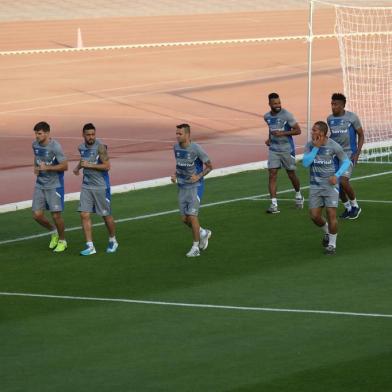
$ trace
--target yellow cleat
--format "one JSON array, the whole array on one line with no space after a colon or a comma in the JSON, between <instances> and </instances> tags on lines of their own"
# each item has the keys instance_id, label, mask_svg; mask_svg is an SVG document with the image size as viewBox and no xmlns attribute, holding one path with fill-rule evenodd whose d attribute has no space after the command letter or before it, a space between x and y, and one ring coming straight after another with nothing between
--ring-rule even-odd
<instances>
[{"instance_id":1,"label":"yellow cleat","mask_svg":"<svg viewBox=\"0 0 392 392\"><path fill-rule=\"evenodd\" d=\"M58 233L52 233L51 238L49 245L49 249L55 249L59 241L59 238Z\"/></svg>"},{"instance_id":2,"label":"yellow cleat","mask_svg":"<svg viewBox=\"0 0 392 392\"><path fill-rule=\"evenodd\" d=\"M67 242L64 240L59 240L57 245L53 251L57 253L65 251L67 247Z\"/></svg>"}]
</instances>

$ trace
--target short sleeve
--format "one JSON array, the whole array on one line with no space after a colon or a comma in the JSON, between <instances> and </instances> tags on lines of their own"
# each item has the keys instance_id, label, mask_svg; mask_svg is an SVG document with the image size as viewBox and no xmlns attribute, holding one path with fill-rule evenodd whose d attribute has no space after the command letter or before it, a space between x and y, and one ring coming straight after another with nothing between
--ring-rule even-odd
<instances>
[{"instance_id":1,"label":"short sleeve","mask_svg":"<svg viewBox=\"0 0 392 392\"><path fill-rule=\"evenodd\" d=\"M57 142L55 142L53 147L53 151L58 162L60 163L67 160L67 159L62 149L61 145Z\"/></svg>"},{"instance_id":2,"label":"short sleeve","mask_svg":"<svg viewBox=\"0 0 392 392\"><path fill-rule=\"evenodd\" d=\"M204 150L200 145L196 144L193 146L195 146L196 152L199 159L204 163L205 163L211 160L210 159L206 152Z\"/></svg>"},{"instance_id":3,"label":"short sleeve","mask_svg":"<svg viewBox=\"0 0 392 392\"><path fill-rule=\"evenodd\" d=\"M286 120L290 126L291 127L293 127L297 122L297 121L293 115L293 114L287 111L286 114Z\"/></svg>"}]
</instances>

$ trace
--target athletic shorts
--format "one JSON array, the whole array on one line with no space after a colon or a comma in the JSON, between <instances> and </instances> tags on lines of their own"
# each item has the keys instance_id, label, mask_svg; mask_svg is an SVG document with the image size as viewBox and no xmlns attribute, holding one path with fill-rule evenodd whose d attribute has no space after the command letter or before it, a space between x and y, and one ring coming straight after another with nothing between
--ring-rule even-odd
<instances>
[{"instance_id":1,"label":"athletic shorts","mask_svg":"<svg viewBox=\"0 0 392 392\"><path fill-rule=\"evenodd\" d=\"M339 200L339 191L337 187L333 186L330 187L310 188L309 193L309 209L324 207L333 208L337 208Z\"/></svg>"},{"instance_id":2,"label":"athletic shorts","mask_svg":"<svg viewBox=\"0 0 392 392\"><path fill-rule=\"evenodd\" d=\"M182 216L190 215L197 216L199 211L202 196L204 192L204 183L202 183L197 186L193 187L178 187L178 195L179 209Z\"/></svg>"},{"instance_id":3,"label":"athletic shorts","mask_svg":"<svg viewBox=\"0 0 392 392\"><path fill-rule=\"evenodd\" d=\"M278 152L270 150L269 152L268 163L268 169L275 169L282 168L282 167L287 170L296 170L296 165L295 156L291 155L290 152Z\"/></svg>"},{"instance_id":4,"label":"athletic shorts","mask_svg":"<svg viewBox=\"0 0 392 392\"><path fill-rule=\"evenodd\" d=\"M32 211L47 210L53 212L62 212L64 209L64 187L55 188L49 189L43 189L35 187L32 204Z\"/></svg>"},{"instance_id":5,"label":"athletic shorts","mask_svg":"<svg viewBox=\"0 0 392 392\"><path fill-rule=\"evenodd\" d=\"M341 177L345 177L349 179L350 179L352 175L354 164L351 164L347 170L341 175ZM339 167L339 160L335 157L334 159L335 171L338 171Z\"/></svg>"},{"instance_id":6,"label":"athletic shorts","mask_svg":"<svg viewBox=\"0 0 392 392\"><path fill-rule=\"evenodd\" d=\"M80 212L84 212L95 213L100 216L107 216L111 215L111 197L110 188L92 189L87 189L82 187L80 196L80 200L78 210Z\"/></svg>"}]
</instances>

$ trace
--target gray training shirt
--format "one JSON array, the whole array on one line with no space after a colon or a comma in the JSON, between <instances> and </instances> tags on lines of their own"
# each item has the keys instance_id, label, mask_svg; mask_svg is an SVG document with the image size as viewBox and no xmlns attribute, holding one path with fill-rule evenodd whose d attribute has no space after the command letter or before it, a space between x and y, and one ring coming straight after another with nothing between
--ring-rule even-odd
<instances>
[{"instance_id":1,"label":"gray training shirt","mask_svg":"<svg viewBox=\"0 0 392 392\"><path fill-rule=\"evenodd\" d=\"M339 161L340 165L344 160L348 159L347 156L340 145L328 137L327 143L320 147L310 167L310 189L331 188L332 185L328 182L329 177L334 176L337 170L334 161L335 156ZM311 142L308 142L305 147L305 154L310 152L314 147Z\"/></svg>"},{"instance_id":2,"label":"gray training shirt","mask_svg":"<svg viewBox=\"0 0 392 392\"><path fill-rule=\"evenodd\" d=\"M274 115L268 112L264 115L264 119L267 124L269 128L270 145L269 150L277 152L288 152L295 157L295 148L293 139L292 135L280 137L271 134L272 131L291 131L293 127L297 122L292 114L286 110L282 108L281 111Z\"/></svg>"},{"instance_id":3,"label":"gray training shirt","mask_svg":"<svg viewBox=\"0 0 392 392\"><path fill-rule=\"evenodd\" d=\"M198 181L194 183L191 182L191 175L201 173L203 170L203 164L210 160L206 152L202 148L201 146L195 143L191 142L189 146L183 149L178 143L174 145L174 153L176 161L176 170L177 182L179 186L188 187L192 187L197 186L205 180L203 178Z\"/></svg>"},{"instance_id":4,"label":"gray training shirt","mask_svg":"<svg viewBox=\"0 0 392 392\"><path fill-rule=\"evenodd\" d=\"M83 168L83 180L82 187L89 189L96 189L109 188L110 184L108 171L97 170L95 169ZM81 159L90 163L97 164L103 163L102 162L99 157L99 146L103 144L97 139L94 144L90 146L83 143L78 147ZM105 149L107 147L104 145Z\"/></svg>"},{"instance_id":5,"label":"gray training shirt","mask_svg":"<svg viewBox=\"0 0 392 392\"><path fill-rule=\"evenodd\" d=\"M32 143L32 147L34 154L34 162L35 166L39 166L42 162L49 166L56 165L66 160L67 159L63 152L61 145L56 141L56 140L50 139L49 143L45 146L42 145L35 141ZM37 177L36 182L36 187L40 189L53 189L61 187L64 187L64 172L47 171L40 171Z\"/></svg>"}]
</instances>

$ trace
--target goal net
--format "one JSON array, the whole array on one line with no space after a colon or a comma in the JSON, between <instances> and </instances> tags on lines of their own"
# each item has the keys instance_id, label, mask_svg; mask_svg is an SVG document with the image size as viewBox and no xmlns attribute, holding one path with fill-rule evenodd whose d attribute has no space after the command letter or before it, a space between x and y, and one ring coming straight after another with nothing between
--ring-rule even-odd
<instances>
[{"instance_id":1,"label":"goal net","mask_svg":"<svg viewBox=\"0 0 392 392\"><path fill-rule=\"evenodd\" d=\"M385 2L375 5L376 2L367 2L367 7L365 2L357 1L353 2L334 2L336 17L335 33L338 39L343 79L344 92L347 98L347 109L357 113L362 123L365 134L365 141L360 160L364 162L387 162L392 163L392 2Z\"/></svg>"}]
</instances>

